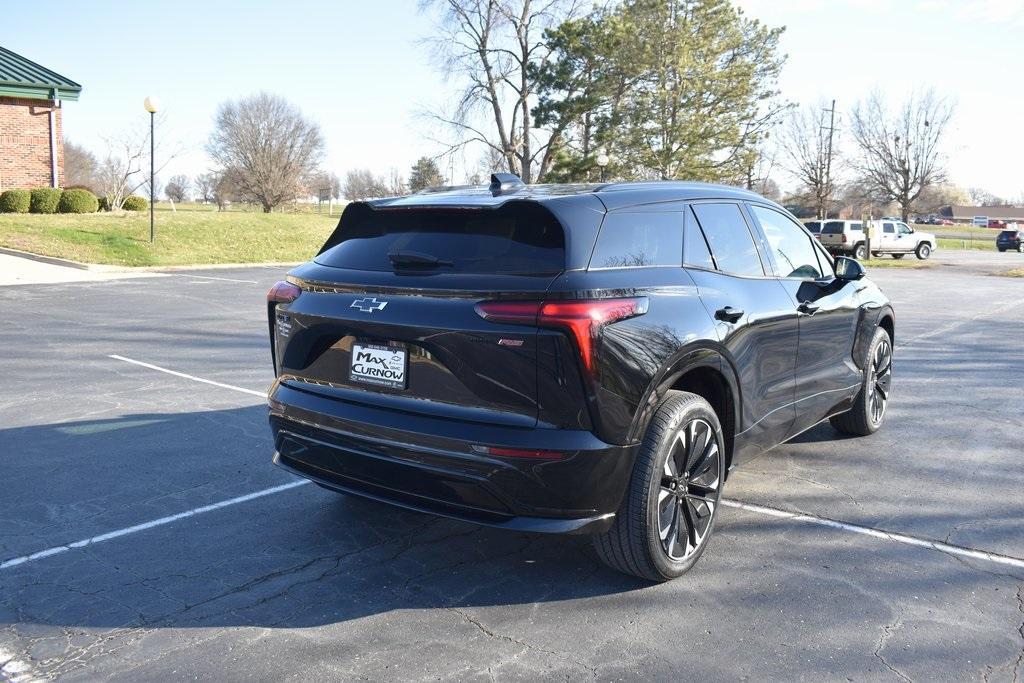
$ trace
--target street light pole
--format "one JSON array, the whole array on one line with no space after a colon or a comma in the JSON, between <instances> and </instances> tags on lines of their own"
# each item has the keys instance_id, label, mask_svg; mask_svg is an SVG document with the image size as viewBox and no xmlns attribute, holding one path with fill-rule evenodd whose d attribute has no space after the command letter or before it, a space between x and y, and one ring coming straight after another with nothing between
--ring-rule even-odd
<instances>
[{"instance_id":1,"label":"street light pole","mask_svg":"<svg viewBox=\"0 0 1024 683\"><path fill-rule=\"evenodd\" d=\"M155 114L159 107L159 100L153 96L147 96L144 102L145 109L150 113L151 121L150 141L151 145L150 164L150 235L149 240L152 244L155 240Z\"/></svg>"}]
</instances>

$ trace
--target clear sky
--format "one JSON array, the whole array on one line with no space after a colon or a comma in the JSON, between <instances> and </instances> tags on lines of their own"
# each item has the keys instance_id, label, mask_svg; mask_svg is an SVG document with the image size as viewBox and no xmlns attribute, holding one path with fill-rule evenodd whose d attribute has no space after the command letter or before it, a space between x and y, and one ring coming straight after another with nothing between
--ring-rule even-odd
<instances>
[{"instance_id":1,"label":"clear sky","mask_svg":"<svg viewBox=\"0 0 1024 683\"><path fill-rule=\"evenodd\" d=\"M289 0L135 2L54 0L14 5L0 34L0 44L83 84L81 100L65 104L65 137L103 156L104 139L129 126L147 123L141 100L150 92L161 97L167 120L161 134L186 150L163 174L202 172L208 165L203 149L218 102L263 90L283 95L320 123L328 143L327 167L340 175L351 168L368 167L381 174L393 166L405 173L418 156L439 152L419 111L442 104L451 93L420 41L431 34L434 17L420 12L416 0ZM917 87L932 86L957 100L957 114L947 142L952 180L966 186L980 186L1007 197L1024 195L1024 0L739 0L746 13L771 25L787 26L782 45L789 58L780 84L786 99L801 102L836 98L840 113L875 87L897 100Z\"/></svg>"}]
</instances>

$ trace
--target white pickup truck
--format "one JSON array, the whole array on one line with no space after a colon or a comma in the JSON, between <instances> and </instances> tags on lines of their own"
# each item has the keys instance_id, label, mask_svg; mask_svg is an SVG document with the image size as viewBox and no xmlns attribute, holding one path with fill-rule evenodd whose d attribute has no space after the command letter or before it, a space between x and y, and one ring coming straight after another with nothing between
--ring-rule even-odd
<instances>
[{"instance_id":1,"label":"white pickup truck","mask_svg":"<svg viewBox=\"0 0 1024 683\"><path fill-rule=\"evenodd\" d=\"M898 259L909 253L915 253L918 259L928 259L938 244L935 236L930 233L916 231L901 221L890 219L868 221L871 232L871 252L873 256L889 254ZM832 220L824 223L820 235L821 243L830 253L852 255L860 261L867 257L866 237L862 221L844 220Z\"/></svg>"}]
</instances>

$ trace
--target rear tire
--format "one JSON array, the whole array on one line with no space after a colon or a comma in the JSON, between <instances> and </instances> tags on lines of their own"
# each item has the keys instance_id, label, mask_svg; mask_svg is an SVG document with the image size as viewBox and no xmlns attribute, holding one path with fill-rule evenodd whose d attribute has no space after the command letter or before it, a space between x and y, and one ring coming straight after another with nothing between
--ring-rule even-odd
<instances>
[{"instance_id":1,"label":"rear tire","mask_svg":"<svg viewBox=\"0 0 1024 683\"><path fill-rule=\"evenodd\" d=\"M999 246L998 251L1001 253L1006 251L1007 250ZM1020 251L1020 248L1018 248L1018 251Z\"/></svg>"},{"instance_id":2,"label":"rear tire","mask_svg":"<svg viewBox=\"0 0 1024 683\"><path fill-rule=\"evenodd\" d=\"M876 331L869 349L861 388L854 401L853 407L847 412L830 418L830 423L837 431L847 434L859 436L867 436L877 431L882 424L891 392L893 347L889 334L880 326Z\"/></svg>"},{"instance_id":3,"label":"rear tire","mask_svg":"<svg viewBox=\"0 0 1024 683\"><path fill-rule=\"evenodd\" d=\"M681 576L694 565L706 549L716 521L725 473L724 439L717 415L704 398L687 392L670 391L653 416L636 459L629 484L612 526L608 531L594 537L594 546L602 561L615 570L653 582L661 582Z\"/></svg>"},{"instance_id":4,"label":"rear tire","mask_svg":"<svg viewBox=\"0 0 1024 683\"><path fill-rule=\"evenodd\" d=\"M1024 243L1020 243L1017 247L1017 252L1020 253L1024 253Z\"/></svg>"},{"instance_id":5,"label":"rear tire","mask_svg":"<svg viewBox=\"0 0 1024 683\"><path fill-rule=\"evenodd\" d=\"M856 260L865 260L867 257L867 251L865 245L862 243L855 246L854 250L853 255Z\"/></svg>"},{"instance_id":6,"label":"rear tire","mask_svg":"<svg viewBox=\"0 0 1024 683\"><path fill-rule=\"evenodd\" d=\"M917 246L915 253L918 259L923 260L927 260L930 256L932 250L930 244L923 242Z\"/></svg>"}]
</instances>

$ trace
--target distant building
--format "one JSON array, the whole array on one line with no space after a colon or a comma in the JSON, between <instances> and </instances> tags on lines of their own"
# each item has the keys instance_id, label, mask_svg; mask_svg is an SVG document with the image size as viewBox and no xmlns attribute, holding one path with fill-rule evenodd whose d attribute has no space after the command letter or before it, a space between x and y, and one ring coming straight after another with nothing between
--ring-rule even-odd
<instances>
[{"instance_id":1,"label":"distant building","mask_svg":"<svg viewBox=\"0 0 1024 683\"><path fill-rule=\"evenodd\" d=\"M956 223L970 224L975 216L984 216L988 218L1008 222L1024 223L1024 207L1018 206L972 206L955 205L942 207L939 211L939 215L952 220Z\"/></svg>"},{"instance_id":2,"label":"distant building","mask_svg":"<svg viewBox=\"0 0 1024 683\"><path fill-rule=\"evenodd\" d=\"M73 81L0 46L0 190L48 186L57 187L61 185L63 176L63 142L61 117L62 101L77 100L82 87Z\"/></svg>"}]
</instances>

